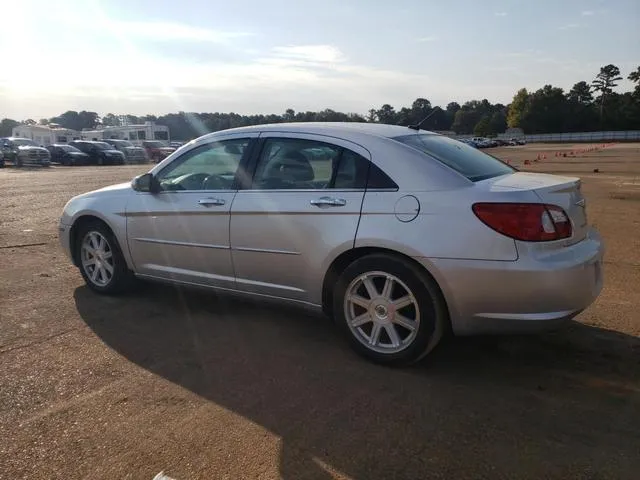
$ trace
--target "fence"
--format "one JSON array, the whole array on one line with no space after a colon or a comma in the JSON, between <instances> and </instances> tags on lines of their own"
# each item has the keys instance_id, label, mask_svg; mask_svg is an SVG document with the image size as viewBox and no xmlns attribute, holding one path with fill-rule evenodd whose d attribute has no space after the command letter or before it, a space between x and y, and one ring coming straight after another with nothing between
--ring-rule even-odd
<instances>
[{"instance_id":1,"label":"fence","mask_svg":"<svg viewBox=\"0 0 640 480\"><path fill-rule=\"evenodd\" d=\"M598 142L617 141L619 142L626 141L630 142L635 141L640 141L640 131L600 131L598 132L585 132L565 133L543 134L529 135L525 134L524 138L528 143L545 142L553 143L572 142ZM498 135L498 138L506 138L506 136Z\"/></svg>"}]
</instances>

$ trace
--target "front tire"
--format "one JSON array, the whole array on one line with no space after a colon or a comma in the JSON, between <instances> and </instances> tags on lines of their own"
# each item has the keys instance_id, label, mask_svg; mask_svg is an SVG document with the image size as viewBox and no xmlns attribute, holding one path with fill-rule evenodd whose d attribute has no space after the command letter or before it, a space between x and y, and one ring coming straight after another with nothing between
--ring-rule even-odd
<instances>
[{"instance_id":1,"label":"front tire","mask_svg":"<svg viewBox=\"0 0 640 480\"><path fill-rule=\"evenodd\" d=\"M344 270L334 290L333 307L336 320L355 351L368 359L381 364L399 366L416 362L433 350L442 337L447 320L447 308L437 285L428 274L401 257L385 254L372 254L356 260Z\"/></svg>"},{"instance_id":2,"label":"front tire","mask_svg":"<svg viewBox=\"0 0 640 480\"><path fill-rule=\"evenodd\" d=\"M117 240L109 228L103 223L96 221L81 226L77 233L75 254L80 271L88 287L101 294L115 294L124 292L131 287L133 280L133 273L129 270Z\"/></svg>"}]
</instances>

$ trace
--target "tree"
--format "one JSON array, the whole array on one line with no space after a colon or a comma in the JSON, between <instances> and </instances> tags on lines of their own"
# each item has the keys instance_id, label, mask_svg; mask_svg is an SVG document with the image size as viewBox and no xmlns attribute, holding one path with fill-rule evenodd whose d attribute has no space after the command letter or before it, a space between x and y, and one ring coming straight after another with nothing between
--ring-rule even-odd
<instances>
[{"instance_id":1,"label":"tree","mask_svg":"<svg viewBox=\"0 0 640 480\"><path fill-rule=\"evenodd\" d=\"M507 122L509 128L522 128L522 119L526 113L529 101L529 95L526 88L521 88L516 94L513 99L513 100L508 109Z\"/></svg>"},{"instance_id":2,"label":"tree","mask_svg":"<svg viewBox=\"0 0 640 480\"><path fill-rule=\"evenodd\" d=\"M521 125L530 133L538 133L559 132L563 130L564 121L566 114L566 98L562 89L550 85L546 85L529 96L528 106L521 120Z\"/></svg>"},{"instance_id":3,"label":"tree","mask_svg":"<svg viewBox=\"0 0 640 480\"><path fill-rule=\"evenodd\" d=\"M388 104L384 104L380 109L376 111L376 115L378 120L378 122L386 124L397 124L397 115L395 111L394 107Z\"/></svg>"},{"instance_id":4,"label":"tree","mask_svg":"<svg viewBox=\"0 0 640 480\"><path fill-rule=\"evenodd\" d=\"M631 81L636 84L634 92L636 95L640 96L640 65L636 70L630 73L627 78Z\"/></svg>"},{"instance_id":5,"label":"tree","mask_svg":"<svg viewBox=\"0 0 640 480\"><path fill-rule=\"evenodd\" d=\"M0 122L0 137L8 137L12 135L13 129L19 125L19 122L15 120L7 118L3 118Z\"/></svg>"},{"instance_id":6,"label":"tree","mask_svg":"<svg viewBox=\"0 0 640 480\"><path fill-rule=\"evenodd\" d=\"M489 116L485 115L480 120L474 127L473 133L477 136L483 137L490 134L490 120Z\"/></svg>"},{"instance_id":7,"label":"tree","mask_svg":"<svg viewBox=\"0 0 640 480\"><path fill-rule=\"evenodd\" d=\"M507 127L506 116L504 110L498 110L493 113L490 119L489 124L489 135L496 135L500 133L504 133Z\"/></svg>"},{"instance_id":8,"label":"tree","mask_svg":"<svg viewBox=\"0 0 640 480\"><path fill-rule=\"evenodd\" d=\"M602 124L605 101L606 97L613 92L613 88L617 86L616 82L622 79L619 68L612 64L601 67L600 71L592 83L594 90L600 92L600 118Z\"/></svg>"},{"instance_id":9,"label":"tree","mask_svg":"<svg viewBox=\"0 0 640 480\"><path fill-rule=\"evenodd\" d=\"M43 118L38 121L39 126L40 125L47 125L49 124L49 120L45 118Z\"/></svg>"},{"instance_id":10,"label":"tree","mask_svg":"<svg viewBox=\"0 0 640 480\"><path fill-rule=\"evenodd\" d=\"M582 104L588 104L592 103L593 99L591 92L591 87L584 81L580 81L574 85L567 95L568 99L576 102Z\"/></svg>"},{"instance_id":11,"label":"tree","mask_svg":"<svg viewBox=\"0 0 640 480\"><path fill-rule=\"evenodd\" d=\"M290 122L294 121L295 117L295 111L292 109L290 108L285 111L284 118L285 121Z\"/></svg>"},{"instance_id":12,"label":"tree","mask_svg":"<svg viewBox=\"0 0 640 480\"><path fill-rule=\"evenodd\" d=\"M477 124L480 118L477 112L464 107L456 112L453 124L451 125L451 129L458 134L468 134L473 133L475 125Z\"/></svg>"}]
</instances>

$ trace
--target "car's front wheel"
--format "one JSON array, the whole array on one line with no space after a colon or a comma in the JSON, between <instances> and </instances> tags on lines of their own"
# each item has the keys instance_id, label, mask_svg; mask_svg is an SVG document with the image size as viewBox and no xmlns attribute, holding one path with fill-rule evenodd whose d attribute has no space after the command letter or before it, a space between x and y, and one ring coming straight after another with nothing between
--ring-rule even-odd
<instances>
[{"instance_id":1,"label":"car's front wheel","mask_svg":"<svg viewBox=\"0 0 640 480\"><path fill-rule=\"evenodd\" d=\"M133 279L133 274L128 268L124 257L115 237L109 228L103 223L96 221L81 226L77 232L76 251L76 257L80 271L87 285L94 291L105 294L111 294L120 293L126 290L131 286Z\"/></svg>"},{"instance_id":2,"label":"car's front wheel","mask_svg":"<svg viewBox=\"0 0 640 480\"><path fill-rule=\"evenodd\" d=\"M391 365L409 364L418 361L433 349L442 337L447 320L447 308L437 285L427 274L403 258L385 254L373 254L358 259L345 269L334 290L333 309L336 320L357 352L375 362Z\"/></svg>"}]
</instances>

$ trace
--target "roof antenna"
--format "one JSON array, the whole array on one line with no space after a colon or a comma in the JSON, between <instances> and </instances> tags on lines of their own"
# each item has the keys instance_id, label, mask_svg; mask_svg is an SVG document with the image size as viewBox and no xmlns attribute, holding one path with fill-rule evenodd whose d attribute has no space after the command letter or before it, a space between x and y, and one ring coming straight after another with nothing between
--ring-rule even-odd
<instances>
[{"instance_id":1,"label":"roof antenna","mask_svg":"<svg viewBox=\"0 0 640 480\"><path fill-rule=\"evenodd\" d=\"M408 128L418 131L427 120L433 115L434 115L437 110L442 110L440 106L435 106L429 114L419 122L417 124L409 125L408 124Z\"/></svg>"}]
</instances>

